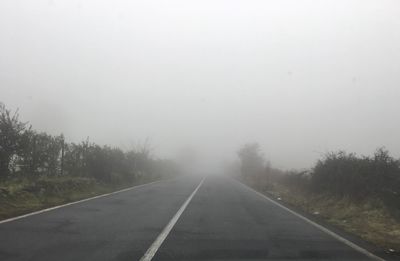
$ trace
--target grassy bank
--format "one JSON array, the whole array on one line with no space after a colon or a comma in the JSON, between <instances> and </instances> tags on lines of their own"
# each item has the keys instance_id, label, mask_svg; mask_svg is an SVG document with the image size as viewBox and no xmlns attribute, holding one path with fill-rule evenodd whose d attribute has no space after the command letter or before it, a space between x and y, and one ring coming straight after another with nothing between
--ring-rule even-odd
<instances>
[{"instance_id":1,"label":"grassy bank","mask_svg":"<svg viewBox=\"0 0 400 261\"><path fill-rule=\"evenodd\" d=\"M148 178L137 179L136 182L111 184L103 183L91 178L64 176L62 177L43 177L33 180L25 178L13 179L0 182L0 220L24 214L46 208L106 193L132 186L147 183L153 181Z\"/></svg>"},{"instance_id":2,"label":"grassy bank","mask_svg":"<svg viewBox=\"0 0 400 261\"><path fill-rule=\"evenodd\" d=\"M178 164L172 160L158 158L152 155L152 145L147 141L128 150L112 146L100 145L90 141L89 137L80 143L66 141L64 135L55 135L36 130L26 122L21 121L17 110L13 112L0 102L0 220L56 205L78 200L163 178L173 177L180 172Z\"/></svg>"},{"instance_id":3,"label":"grassy bank","mask_svg":"<svg viewBox=\"0 0 400 261\"><path fill-rule=\"evenodd\" d=\"M332 225L349 233L356 235L364 240L384 249L391 254L397 256L400 251L400 221L392 210L387 208L381 201L368 199L355 201L345 197L339 198L330 194L312 193L302 189L278 183L274 183L262 189L254 184L248 184L259 191L305 212L315 216Z\"/></svg>"}]
</instances>

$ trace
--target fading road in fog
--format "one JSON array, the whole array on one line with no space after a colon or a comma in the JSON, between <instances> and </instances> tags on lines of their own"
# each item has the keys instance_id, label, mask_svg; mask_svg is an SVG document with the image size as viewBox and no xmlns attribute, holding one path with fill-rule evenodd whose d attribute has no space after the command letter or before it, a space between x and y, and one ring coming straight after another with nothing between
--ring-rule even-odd
<instances>
[{"instance_id":1,"label":"fading road in fog","mask_svg":"<svg viewBox=\"0 0 400 261\"><path fill-rule=\"evenodd\" d=\"M0 224L0 261L35 260L46 261L83 260L87 261L130 260L140 260L174 216L192 193L192 198L155 254L152 260L324 260L328 259L339 260L370 260L367 256L357 251L302 219L261 196L243 185L226 177L214 177L208 176L200 186L201 178L195 177L188 177L155 183L135 188L131 190L61 208L13 221ZM197 192L193 193L198 186Z\"/></svg>"}]
</instances>

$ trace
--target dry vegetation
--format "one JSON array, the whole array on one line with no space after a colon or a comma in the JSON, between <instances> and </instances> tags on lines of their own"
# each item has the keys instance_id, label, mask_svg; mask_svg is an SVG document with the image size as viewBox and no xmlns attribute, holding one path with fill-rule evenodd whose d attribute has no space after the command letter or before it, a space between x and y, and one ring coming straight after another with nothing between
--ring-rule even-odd
<instances>
[{"instance_id":1,"label":"dry vegetation","mask_svg":"<svg viewBox=\"0 0 400 261\"><path fill-rule=\"evenodd\" d=\"M63 135L56 136L34 130L26 123L21 122L17 111L12 113L0 102L0 219L11 217L43 208L60 204L96 195L126 187L154 180L175 176L179 171L178 165L170 160L155 159L151 154L151 149L148 143L129 151L124 151L118 148L98 145L87 140L80 143L72 143L66 142Z\"/></svg>"},{"instance_id":2,"label":"dry vegetation","mask_svg":"<svg viewBox=\"0 0 400 261\"><path fill-rule=\"evenodd\" d=\"M340 152L327 154L309 171L298 171L284 172L262 164L260 148L255 144L250 144L242 148L239 152L241 167L241 180L261 192L269 195L320 219L357 236L382 248L389 253L397 256L400 251L400 161L391 157L388 151L384 149L379 149L370 157Z\"/></svg>"},{"instance_id":3,"label":"dry vegetation","mask_svg":"<svg viewBox=\"0 0 400 261\"><path fill-rule=\"evenodd\" d=\"M339 198L329 194L324 194L312 193L299 189L293 188L281 183L275 183L266 190L262 190L262 192L271 195L276 199L279 198L286 203L323 219L333 225L358 236L365 240L383 248L387 250L391 249L400 252L400 221L386 205L381 200L367 200L355 201L347 197Z\"/></svg>"},{"instance_id":4,"label":"dry vegetation","mask_svg":"<svg viewBox=\"0 0 400 261\"><path fill-rule=\"evenodd\" d=\"M25 178L21 178L0 182L0 220L5 219L24 214L34 211L87 198L132 186L153 181L146 177L141 178L129 183L112 184L99 181L93 178L64 176L62 177L42 177L33 180Z\"/></svg>"}]
</instances>

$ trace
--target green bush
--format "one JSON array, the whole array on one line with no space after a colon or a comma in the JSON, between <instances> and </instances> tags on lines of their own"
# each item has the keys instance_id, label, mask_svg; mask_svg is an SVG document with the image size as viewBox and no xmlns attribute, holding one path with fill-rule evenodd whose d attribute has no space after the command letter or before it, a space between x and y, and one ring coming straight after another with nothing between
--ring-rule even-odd
<instances>
[{"instance_id":1,"label":"green bush","mask_svg":"<svg viewBox=\"0 0 400 261\"><path fill-rule=\"evenodd\" d=\"M125 152L120 149L107 146L100 146L87 140L80 143L66 143L63 135L55 136L42 132L36 132L26 123L20 122L18 111L11 113L0 101L0 181L5 181L19 177L26 177L32 180L36 180L27 191L41 189L45 191L51 190L47 186L54 186L54 190L62 190L61 185L45 179L51 177L70 176L96 179L97 181L112 184L133 183L135 179L148 180L169 176L178 173L178 167L174 161L154 159L150 153L150 148L147 142L137 149ZM75 187L75 184L68 184Z\"/></svg>"},{"instance_id":2,"label":"green bush","mask_svg":"<svg viewBox=\"0 0 400 261\"><path fill-rule=\"evenodd\" d=\"M327 154L324 158L318 161L311 174L311 185L313 190L319 192L329 192L341 197L347 196L358 200L367 197L372 197L382 199L386 204L399 206L400 198L400 161L391 157L388 151L381 148L376 151L373 157L359 157L354 154L349 154L344 152L332 153Z\"/></svg>"}]
</instances>

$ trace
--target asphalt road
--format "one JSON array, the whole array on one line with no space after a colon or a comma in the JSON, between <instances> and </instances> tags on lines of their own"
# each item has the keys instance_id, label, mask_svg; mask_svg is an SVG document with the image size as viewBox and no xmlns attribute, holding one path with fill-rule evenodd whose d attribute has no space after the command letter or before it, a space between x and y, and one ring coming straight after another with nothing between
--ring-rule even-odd
<instances>
[{"instance_id":1,"label":"asphalt road","mask_svg":"<svg viewBox=\"0 0 400 261\"><path fill-rule=\"evenodd\" d=\"M156 252L152 260L319 260L371 260L366 256L295 215L271 202L244 186L226 177L207 177L196 193L192 194L200 182L202 178L186 177L147 185L127 191L61 208L13 221L0 224L0 261L17 260L59 261L70 260L76 261L127 260L140 260L145 254L179 210L183 211L170 231L164 232L165 240L156 248ZM185 209L181 205L193 194Z\"/></svg>"}]
</instances>

